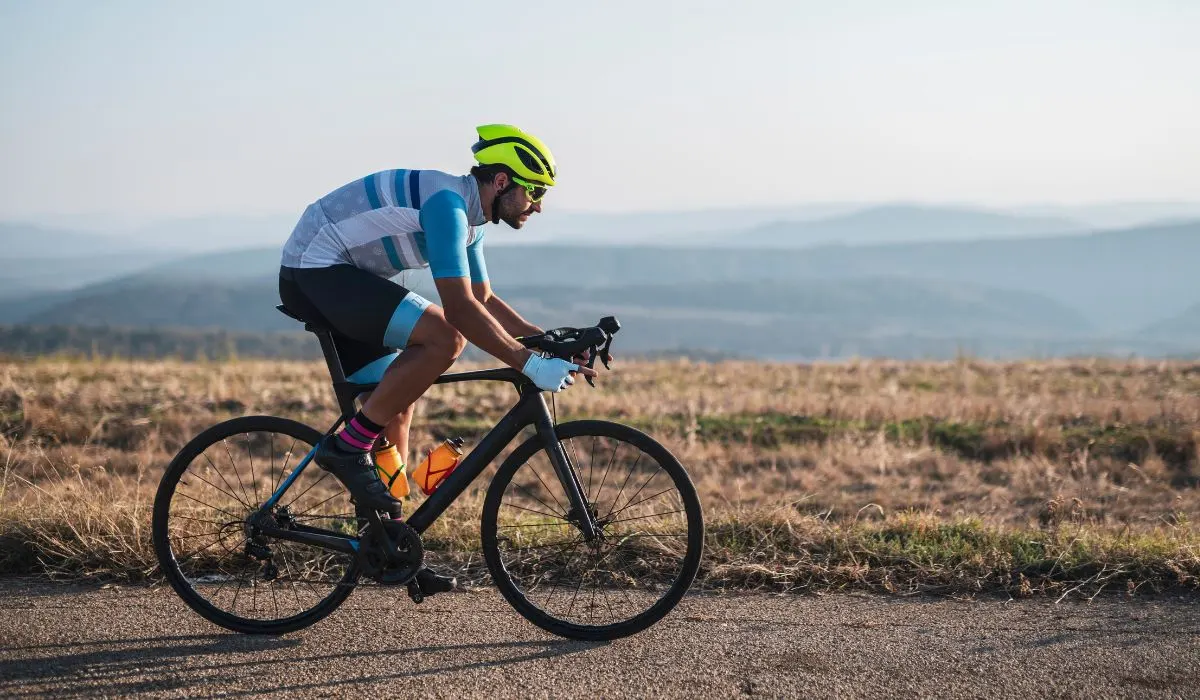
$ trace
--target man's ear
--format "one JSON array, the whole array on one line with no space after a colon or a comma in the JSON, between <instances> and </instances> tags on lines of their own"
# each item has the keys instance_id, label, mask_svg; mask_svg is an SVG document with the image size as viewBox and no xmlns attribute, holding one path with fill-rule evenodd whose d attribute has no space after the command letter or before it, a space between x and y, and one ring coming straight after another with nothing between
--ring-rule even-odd
<instances>
[{"instance_id":1,"label":"man's ear","mask_svg":"<svg viewBox=\"0 0 1200 700\"><path fill-rule=\"evenodd\" d=\"M503 191L509 184L509 177L507 173L502 171L502 172L497 173L493 180L493 184L495 187L497 192Z\"/></svg>"}]
</instances>

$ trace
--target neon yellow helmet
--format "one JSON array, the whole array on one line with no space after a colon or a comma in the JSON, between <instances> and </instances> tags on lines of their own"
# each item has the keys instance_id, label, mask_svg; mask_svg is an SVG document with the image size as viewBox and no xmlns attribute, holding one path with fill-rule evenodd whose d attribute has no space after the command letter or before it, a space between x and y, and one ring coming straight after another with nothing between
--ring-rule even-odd
<instances>
[{"instance_id":1,"label":"neon yellow helmet","mask_svg":"<svg viewBox=\"0 0 1200 700\"><path fill-rule=\"evenodd\" d=\"M557 169L553 155L540 139L513 126L502 124L490 124L476 127L480 139L471 147L476 160L482 165L504 165L513 171L517 176L534 184L549 187L554 186Z\"/></svg>"}]
</instances>

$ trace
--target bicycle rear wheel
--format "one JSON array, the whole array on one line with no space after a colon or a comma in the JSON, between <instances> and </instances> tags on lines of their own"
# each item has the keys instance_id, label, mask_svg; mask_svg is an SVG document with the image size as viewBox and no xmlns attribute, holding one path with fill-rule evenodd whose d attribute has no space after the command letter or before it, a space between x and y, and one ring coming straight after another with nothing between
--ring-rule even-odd
<instances>
[{"instance_id":1,"label":"bicycle rear wheel","mask_svg":"<svg viewBox=\"0 0 1200 700\"><path fill-rule=\"evenodd\" d=\"M167 468L155 498L152 535L157 557L164 575L184 602L203 617L225 628L244 633L281 634L311 625L334 611L352 591L360 572L353 556L299 543L268 538L247 527L246 518L258 510L322 436L319 431L290 419L267 416L248 416L223 422L203 432L184 447ZM271 512L278 524L295 523L347 533L358 533L358 522L348 494L338 480L312 463L292 483Z\"/></svg>"},{"instance_id":2,"label":"bicycle rear wheel","mask_svg":"<svg viewBox=\"0 0 1200 700\"><path fill-rule=\"evenodd\" d=\"M601 530L601 536L589 544L569 518L567 499L540 438L535 437L522 444L501 466L487 493L482 516L482 548L489 570L498 589L522 616L545 630L564 637L589 640L615 639L640 632L668 614L684 595L698 571L703 543L703 513L692 482L676 458L650 436L624 425L602 421L577 421L556 426L558 438L583 490L585 498Z\"/></svg>"}]
</instances>

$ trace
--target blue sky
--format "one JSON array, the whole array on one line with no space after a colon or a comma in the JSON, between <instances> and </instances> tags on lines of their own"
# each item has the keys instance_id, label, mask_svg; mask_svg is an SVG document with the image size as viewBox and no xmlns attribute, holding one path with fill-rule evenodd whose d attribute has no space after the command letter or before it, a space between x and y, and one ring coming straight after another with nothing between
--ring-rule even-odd
<instances>
[{"instance_id":1,"label":"blue sky","mask_svg":"<svg viewBox=\"0 0 1200 700\"><path fill-rule=\"evenodd\" d=\"M0 218L35 218L48 215L164 216L288 213L348 180L388 166L466 171L476 123L514 122L543 137L555 151L563 178L546 205L574 210L624 211L837 201L910 200L994 204L1200 199L1200 1L1028 2L611 2L233 2L0 0L0 100Z\"/></svg>"}]
</instances>

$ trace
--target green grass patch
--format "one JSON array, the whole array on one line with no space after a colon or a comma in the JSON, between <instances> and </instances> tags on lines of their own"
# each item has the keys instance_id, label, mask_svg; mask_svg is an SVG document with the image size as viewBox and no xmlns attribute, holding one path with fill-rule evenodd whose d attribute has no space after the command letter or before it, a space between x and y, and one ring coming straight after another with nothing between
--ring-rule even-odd
<instances>
[{"instance_id":1,"label":"green grass patch","mask_svg":"<svg viewBox=\"0 0 1200 700\"><path fill-rule=\"evenodd\" d=\"M891 592L933 592L942 593L1005 592L1013 595L1060 594L1074 589L1089 596L1105 589L1131 592L1147 586L1152 590L1181 589L1200 590L1200 534L1180 526L1138 533L1079 524L1040 530L989 527L974 519L951 521L915 514L902 514L880 522L833 526L817 519L762 513L718 520L710 525L709 561L713 564L705 573L705 586L734 588L763 587L779 590L814 590L861 589Z\"/></svg>"}]
</instances>

